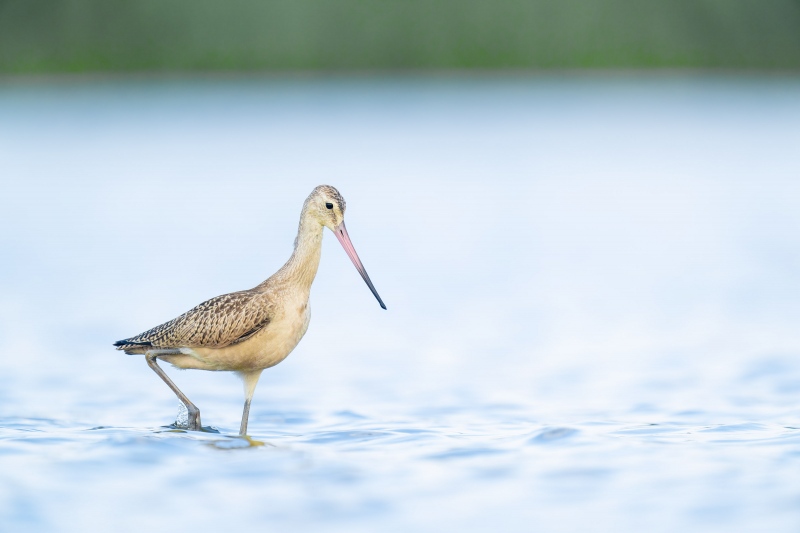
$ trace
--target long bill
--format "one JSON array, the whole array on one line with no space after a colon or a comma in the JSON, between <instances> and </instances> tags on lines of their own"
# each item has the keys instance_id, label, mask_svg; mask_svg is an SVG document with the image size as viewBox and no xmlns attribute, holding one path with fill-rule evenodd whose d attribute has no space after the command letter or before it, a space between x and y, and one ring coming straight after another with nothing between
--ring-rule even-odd
<instances>
[{"instance_id":1,"label":"long bill","mask_svg":"<svg viewBox=\"0 0 800 533\"><path fill-rule=\"evenodd\" d=\"M387 308L378 294L358 256L347 232L344 221L335 228L334 232L337 238L342 245L348 255L361 276L364 280L371 291L378 301L381 307L386 311Z\"/></svg>"}]
</instances>

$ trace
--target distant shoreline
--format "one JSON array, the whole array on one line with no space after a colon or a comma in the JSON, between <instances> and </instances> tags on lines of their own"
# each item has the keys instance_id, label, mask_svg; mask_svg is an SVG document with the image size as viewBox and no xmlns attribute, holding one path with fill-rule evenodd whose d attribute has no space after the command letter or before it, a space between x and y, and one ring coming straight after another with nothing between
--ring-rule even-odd
<instances>
[{"instance_id":1,"label":"distant shoreline","mask_svg":"<svg viewBox=\"0 0 800 533\"><path fill-rule=\"evenodd\" d=\"M535 71L597 69L705 69L775 71L800 71L800 4L792 0L765 0L756 4L745 0L704 0L664 2L653 0L497 0L491 1L425 0L390 0L372 3L355 0L294 0L290 2L237 0L222 3L178 0L109 3L103 0L56 0L52 2L0 2L0 75L63 73L241 72L319 75L330 72L363 73L453 71Z\"/></svg>"},{"instance_id":2,"label":"distant shoreline","mask_svg":"<svg viewBox=\"0 0 800 533\"><path fill-rule=\"evenodd\" d=\"M48 82L65 83L73 82L82 83L89 81L223 81L227 80L282 81L299 81L310 80L329 81L361 79L398 80L428 79L433 80L529 79L546 78L556 79L593 78L619 79L632 78L655 79L727 78L800 79L800 66L796 69L754 69L690 68L586 69L461 69L345 71L320 70L254 71L132 71L43 72L27 73L0 73L0 84Z\"/></svg>"}]
</instances>

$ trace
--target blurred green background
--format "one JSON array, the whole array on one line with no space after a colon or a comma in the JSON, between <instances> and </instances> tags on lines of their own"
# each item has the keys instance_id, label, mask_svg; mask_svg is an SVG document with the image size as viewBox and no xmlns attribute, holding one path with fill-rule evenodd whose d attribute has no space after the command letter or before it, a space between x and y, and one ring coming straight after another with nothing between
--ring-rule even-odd
<instances>
[{"instance_id":1,"label":"blurred green background","mask_svg":"<svg viewBox=\"0 0 800 533\"><path fill-rule=\"evenodd\" d=\"M797 69L800 65L800 0L342 0L0 0L0 73L123 71L268 70L520 69L573 68L668 68Z\"/></svg>"}]
</instances>

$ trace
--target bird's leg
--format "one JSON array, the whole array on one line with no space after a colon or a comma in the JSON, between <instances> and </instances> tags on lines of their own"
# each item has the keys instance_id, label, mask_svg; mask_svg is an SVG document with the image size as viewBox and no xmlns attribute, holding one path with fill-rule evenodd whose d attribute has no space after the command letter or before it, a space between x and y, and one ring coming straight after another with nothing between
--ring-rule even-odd
<instances>
[{"instance_id":1,"label":"bird's leg","mask_svg":"<svg viewBox=\"0 0 800 533\"><path fill-rule=\"evenodd\" d=\"M250 372L241 372L240 375L243 380L245 400L242 419L240 429L240 436L246 436L247 432L249 413L251 401L256 385L261 374L262 370L257 370Z\"/></svg>"},{"instance_id":2,"label":"bird's leg","mask_svg":"<svg viewBox=\"0 0 800 533\"><path fill-rule=\"evenodd\" d=\"M200 411L174 383L157 363L158 353L148 352L145 355L147 363L154 372L166 383L179 399L186 407L188 412L188 426L190 430L197 431L201 431L202 427L200 417Z\"/></svg>"},{"instance_id":3,"label":"bird's leg","mask_svg":"<svg viewBox=\"0 0 800 533\"><path fill-rule=\"evenodd\" d=\"M240 436L246 436L248 423L249 415L251 400L250 398L246 398L245 400L242 418L240 428Z\"/></svg>"}]
</instances>

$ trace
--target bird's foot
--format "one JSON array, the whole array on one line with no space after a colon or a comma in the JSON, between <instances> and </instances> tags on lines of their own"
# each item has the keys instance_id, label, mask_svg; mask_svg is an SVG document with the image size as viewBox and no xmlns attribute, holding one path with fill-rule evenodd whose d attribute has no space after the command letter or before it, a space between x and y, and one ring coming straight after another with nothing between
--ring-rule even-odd
<instances>
[{"instance_id":1,"label":"bird's foot","mask_svg":"<svg viewBox=\"0 0 800 533\"><path fill-rule=\"evenodd\" d=\"M201 424L200 411L195 406L193 409L189 407L188 414L188 421L187 425L189 430L194 431L202 431L203 429Z\"/></svg>"},{"instance_id":2,"label":"bird's foot","mask_svg":"<svg viewBox=\"0 0 800 533\"><path fill-rule=\"evenodd\" d=\"M197 407L190 403L188 405L181 402L175 422L171 425L177 429L184 429L192 431L203 431L201 423L200 412Z\"/></svg>"}]
</instances>

